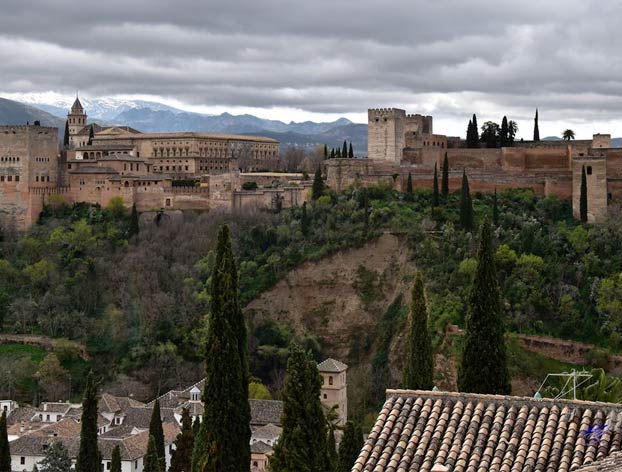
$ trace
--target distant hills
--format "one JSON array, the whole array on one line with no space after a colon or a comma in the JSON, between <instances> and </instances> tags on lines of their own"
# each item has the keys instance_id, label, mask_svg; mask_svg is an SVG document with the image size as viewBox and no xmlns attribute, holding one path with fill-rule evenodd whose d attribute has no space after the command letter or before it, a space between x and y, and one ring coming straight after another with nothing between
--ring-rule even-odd
<instances>
[{"instance_id":1,"label":"distant hills","mask_svg":"<svg viewBox=\"0 0 622 472\"><path fill-rule=\"evenodd\" d=\"M5 124L20 125L28 123L33 124L35 120L39 120L43 126L50 126L64 129L65 120L58 117L33 106L10 100L0 98L0 124Z\"/></svg>"},{"instance_id":2,"label":"distant hills","mask_svg":"<svg viewBox=\"0 0 622 472\"><path fill-rule=\"evenodd\" d=\"M127 125L145 132L173 132L184 131L246 134L267 136L279 140L282 146L298 146L310 149L317 145L325 144L331 147L341 146L344 140L351 142L357 155L367 155L367 124L353 124L349 119L341 118L333 122L318 123L310 121L285 123L281 121L264 119L249 114L237 115L226 113L218 115L209 115L184 111L155 102L137 100L105 99L90 100L80 98L90 120L103 124ZM6 104L6 113L0 115L0 123L13 124L40 119L42 123L63 128L66 115L72 101L65 99L54 100L34 94L25 94L19 98L28 104L2 99ZM28 116L19 111L24 109L30 110Z\"/></svg>"}]
</instances>

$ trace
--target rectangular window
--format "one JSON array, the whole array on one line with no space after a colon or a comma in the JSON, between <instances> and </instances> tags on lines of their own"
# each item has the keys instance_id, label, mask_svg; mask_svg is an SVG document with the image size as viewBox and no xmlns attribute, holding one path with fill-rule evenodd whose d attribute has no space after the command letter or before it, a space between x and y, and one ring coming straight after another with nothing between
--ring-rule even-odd
<instances>
[{"instance_id":1,"label":"rectangular window","mask_svg":"<svg viewBox=\"0 0 622 472\"><path fill-rule=\"evenodd\" d=\"M20 464L23 465L25 464L25 457L21 456L23 457L20 457Z\"/></svg>"},{"instance_id":2,"label":"rectangular window","mask_svg":"<svg viewBox=\"0 0 622 472\"><path fill-rule=\"evenodd\" d=\"M588 166L586 170L587 170L587 175L592 175L592 167L590 166Z\"/></svg>"}]
</instances>

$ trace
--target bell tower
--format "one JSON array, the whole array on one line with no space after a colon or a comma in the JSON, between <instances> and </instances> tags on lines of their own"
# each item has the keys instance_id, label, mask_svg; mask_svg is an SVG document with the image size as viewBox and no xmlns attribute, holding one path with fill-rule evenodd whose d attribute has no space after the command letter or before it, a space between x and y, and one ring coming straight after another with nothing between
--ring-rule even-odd
<instances>
[{"instance_id":1,"label":"bell tower","mask_svg":"<svg viewBox=\"0 0 622 472\"><path fill-rule=\"evenodd\" d=\"M77 147L85 144L80 139L79 134L81 130L83 130L87 123L87 116L78 97L77 96L67 116L67 120L69 131L69 143L71 147Z\"/></svg>"},{"instance_id":2,"label":"bell tower","mask_svg":"<svg viewBox=\"0 0 622 472\"><path fill-rule=\"evenodd\" d=\"M322 385L320 395L321 402L328 410L336 406L339 420L338 421L339 425L343 426L347 421L347 383L346 372L349 366L330 357L317 366L322 378Z\"/></svg>"}]
</instances>

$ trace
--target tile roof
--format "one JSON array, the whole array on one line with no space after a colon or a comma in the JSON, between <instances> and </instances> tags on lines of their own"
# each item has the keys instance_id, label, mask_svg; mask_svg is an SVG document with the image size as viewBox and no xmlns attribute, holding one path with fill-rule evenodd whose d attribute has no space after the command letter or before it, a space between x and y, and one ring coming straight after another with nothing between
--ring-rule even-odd
<instances>
[{"instance_id":1,"label":"tile roof","mask_svg":"<svg viewBox=\"0 0 622 472\"><path fill-rule=\"evenodd\" d=\"M261 440L264 439L269 439L271 440L275 438L279 438L282 432L282 428L270 423L266 425L255 430L252 434L252 438Z\"/></svg>"},{"instance_id":2,"label":"tile roof","mask_svg":"<svg viewBox=\"0 0 622 472\"><path fill-rule=\"evenodd\" d=\"M321 372L339 373L344 371L348 369L347 365L337 360L329 358L321 362L318 366L318 370Z\"/></svg>"},{"instance_id":3,"label":"tile roof","mask_svg":"<svg viewBox=\"0 0 622 472\"><path fill-rule=\"evenodd\" d=\"M89 166L82 166L74 170L70 170L69 173L74 174L118 174L119 172L114 169L109 167Z\"/></svg>"},{"instance_id":4,"label":"tile roof","mask_svg":"<svg viewBox=\"0 0 622 472\"><path fill-rule=\"evenodd\" d=\"M622 445L622 405L594 402L541 399L522 397L422 391L387 390L387 399L351 472L365 472L378 471L389 472L442 470L441 464L450 472L490 471L507 472L531 471L562 472L573 471L596 460L600 460L620 450ZM590 428L606 426L599 438L589 436Z\"/></svg>"},{"instance_id":5,"label":"tile roof","mask_svg":"<svg viewBox=\"0 0 622 472\"><path fill-rule=\"evenodd\" d=\"M271 400L267 400L249 399L251 414L251 426L262 426L270 423L279 426L281 425L281 418L283 410L283 405L281 401Z\"/></svg>"},{"instance_id":6,"label":"tile roof","mask_svg":"<svg viewBox=\"0 0 622 472\"><path fill-rule=\"evenodd\" d=\"M258 454L267 454L272 452L273 451L272 447L268 445L261 441L258 441L251 444L251 453Z\"/></svg>"},{"instance_id":7,"label":"tile roof","mask_svg":"<svg viewBox=\"0 0 622 472\"><path fill-rule=\"evenodd\" d=\"M615 452L611 456L595 461L588 465L576 469L576 472L618 472L622 471L622 452Z\"/></svg>"}]
</instances>

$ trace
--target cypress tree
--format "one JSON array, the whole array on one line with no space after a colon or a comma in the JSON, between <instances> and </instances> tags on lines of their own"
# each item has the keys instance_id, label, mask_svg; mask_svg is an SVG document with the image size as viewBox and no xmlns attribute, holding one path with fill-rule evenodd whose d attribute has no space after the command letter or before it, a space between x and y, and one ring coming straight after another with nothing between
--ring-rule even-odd
<instances>
[{"instance_id":1,"label":"cypress tree","mask_svg":"<svg viewBox=\"0 0 622 472\"><path fill-rule=\"evenodd\" d=\"M200 418L199 416L196 416L192 426L193 430L193 437L197 437L198 433L199 432L201 423Z\"/></svg>"},{"instance_id":2,"label":"cypress tree","mask_svg":"<svg viewBox=\"0 0 622 472\"><path fill-rule=\"evenodd\" d=\"M470 119L468 123L466 135L466 142L467 148L471 148L472 138L473 134L472 133L472 120Z\"/></svg>"},{"instance_id":3,"label":"cypress tree","mask_svg":"<svg viewBox=\"0 0 622 472\"><path fill-rule=\"evenodd\" d=\"M443 199L447 200L449 193L449 175L448 155L445 151L444 162L443 160L442 178L441 191Z\"/></svg>"},{"instance_id":4,"label":"cypress tree","mask_svg":"<svg viewBox=\"0 0 622 472\"><path fill-rule=\"evenodd\" d=\"M70 142L70 138L69 129L68 120L66 120L64 133L63 144L65 148L69 147Z\"/></svg>"},{"instance_id":5,"label":"cypress tree","mask_svg":"<svg viewBox=\"0 0 622 472\"><path fill-rule=\"evenodd\" d=\"M335 154L335 149L333 148L331 148L330 159L334 159L336 157Z\"/></svg>"},{"instance_id":6,"label":"cypress tree","mask_svg":"<svg viewBox=\"0 0 622 472\"><path fill-rule=\"evenodd\" d=\"M328 149L326 144L325 143L323 151L324 159L324 160L328 159Z\"/></svg>"},{"instance_id":7,"label":"cypress tree","mask_svg":"<svg viewBox=\"0 0 622 472\"><path fill-rule=\"evenodd\" d=\"M536 111L534 121L534 129L533 140L536 141L540 141L539 129L538 118L538 109L536 109Z\"/></svg>"},{"instance_id":8,"label":"cypress tree","mask_svg":"<svg viewBox=\"0 0 622 472\"><path fill-rule=\"evenodd\" d=\"M407 197L408 199L412 199L413 192L413 188L412 177L411 173L409 171L407 179L406 191Z\"/></svg>"},{"instance_id":9,"label":"cypress tree","mask_svg":"<svg viewBox=\"0 0 622 472\"><path fill-rule=\"evenodd\" d=\"M496 228L497 227L499 226L499 212L498 205L497 192L495 187L493 198L493 224Z\"/></svg>"},{"instance_id":10,"label":"cypress tree","mask_svg":"<svg viewBox=\"0 0 622 472\"><path fill-rule=\"evenodd\" d=\"M341 152L341 148L337 148L336 151L336 158L340 158L342 157Z\"/></svg>"},{"instance_id":11,"label":"cypress tree","mask_svg":"<svg viewBox=\"0 0 622 472\"><path fill-rule=\"evenodd\" d=\"M171 464L169 472L190 472L191 468L192 455L194 443L193 428L192 419L187 408L183 408L181 422L182 424L181 431L177 436L175 443L176 448L172 451Z\"/></svg>"},{"instance_id":12,"label":"cypress tree","mask_svg":"<svg viewBox=\"0 0 622 472\"><path fill-rule=\"evenodd\" d=\"M11 462L10 447L8 439L7 426L7 420L6 413L4 410L0 419L0 472L11 472Z\"/></svg>"},{"instance_id":13,"label":"cypress tree","mask_svg":"<svg viewBox=\"0 0 622 472\"><path fill-rule=\"evenodd\" d=\"M327 451L328 471L335 471L338 463L338 459L334 429L329 427L327 442Z\"/></svg>"},{"instance_id":14,"label":"cypress tree","mask_svg":"<svg viewBox=\"0 0 622 472\"><path fill-rule=\"evenodd\" d=\"M344 433L339 448L337 472L350 472L363 446L363 439L361 429L351 421L349 421L345 424Z\"/></svg>"},{"instance_id":15,"label":"cypress tree","mask_svg":"<svg viewBox=\"0 0 622 472\"><path fill-rule=\"evenodd\" d=\"M89 146L92 145L92 142L94 138L94 129L92 124L89 129L89 135L88 144Z\"/></svg>"},{"instance_id":16,"label":"cypress tree","mask_svg":"<svg viewBox=\"0 0 622 472\"><path fill-rule=\"evenodd\" d=\"M495 265L490 224L486 216L482 225L480 245L476 272L469 298L465 334L464 346L458 379L459 391L486 394L509 394L511 390L510 376L507 366L507 356L504 335L500 296Z\"/></svg>"},{"instance_id":17,"label":"cypress tree","mask_svg":"<svg viewBox=\"0 0 622 472\"><path fill-rule=\"evenodd\" d=\"M209 325L206 342L206 379L203 397L204 405L204 413L199 432L195 439L192 468L193 472L236 472L249 469L250 460L250 408L248 400L248 359L246 326L239 301L238 274L233 254L229 227L224 225L219 232L215 264L211 279L210 293L211 297Z\"/></svg>"},{"instance_id":18,"label":"cypress tree","mask_svg":"<svg viewBox=\"0 0 622 472\"><path fill-rule=\"evenodd\" d=\"M430 390L433 386L433 356L430 332L428 328L428 312L425 297L423 280L420 271L416 275L412 291L412 299L411 310L409 318L409 328L407 342L407 354L404 371L404 388L411 389Z\"/></svg>"},{"instance_id":19,"label":"cypress tree","mask_svg":"<svg viewBox=\"0 0 622 472\"><path fill-rule=\"evenodd\" d=\"M473 132L473 148L478 148L479 146L479 130L477 122L477 118L475 114L473 114L472 122Z\"/></svg>"},{"instance_id":20,"label":"cypress tree","mask_svg":"<svg viewBox=\"0 0 622 472\"><path fill-rule=\"evenodd\" d=\"M77 457L75 471L78 472L86 472L99 471L101 464L101 457L99 453L97 437L98 429L98 403L96 387L92 372L88 375L82 406L81 428L79 452Z\"/></svg>"},{"instance_id":21,"label":"cypress tree","mask_svg":"<svg viewBox=\"0 0 622 472\"><path fill-rule=\"evenodd\" d=\"M437 208L440 204L439 185L438 180L437 165L435 162L434 170L433 191L433 206Z\"/></svg>"},{"instance_id":22,"label":"cypress tree","mask_svg":"<svg viewBox=\"0 0 622 472\"><path fill-rule=\"evenodd\" d=\"M302 207L301 224L301 230L304 237L308 236L310 227L310 222L307 211L307 206L306 202L304 202Z\"/></svg>"},{"instance_id":23,"label":"cypress tree","mask_svg":"<svg viewBox=\"0 0 622 472\"><path fill-rule=\"evenodd\" d=\"M113 448L112 453L111 463L111 467L110 471L113 472L122 472L122 468L120 450L119 446L118 445Z\"/></svg>"},{"instance_id":24,"label":"cypress tree","mask_svg":"<svg viewBox=\"0 0 622 472\"><path fill-rule=\"evenodd\" d=\"M508 121L506 116L503 116L500 132L499 138L500 140L500 147L507 147L509 143L509 132Z\"/></svg>"},{"instance_id":25,"label":"cypress tree","mask_svg":"<svg viewBox=\"0 0 622 472\"><path fill-rule=\"evenodd\" d=\"M324 472L328 470L327 457L327 427L319 397L322 382L316 364L310 354L304 352L300 346L291 344L284 386L282 392L283 405L282 426L283 430L280 438L269 461L271 472Z\"/></svg>"},{"instance_id":26,"label":"cypress tree","mask_svg":"<svg viewBox=\"0 0 622 472\"><path fill-rule=\"evenodd\" d=\"M132 206L131 214L130 216L129 237L131 237L139 234L139 216L137 210L135 202Z\"/></svg>"},{"instance_id":27,"label":"cypress tree","mask_svg":"<svg viewBox=\"0 0 622 472\"><path fill-rule=\"evenodd\" d=\"M143 472L164 472L161 462L158 456L155 440L153 436L149 436L147 452L144 458L143 468Z\"/></svg>"},{"instance_id":28,"label":"cypress tree","mask_svg":"<svg viewBox=\"0 0 622 472\"><path fill-rule=\"evenodd\" d=\"M348 156L350 158L354 158L354 153L352 143L351 141L349 145Z\"/></svg>"},{"instance_id":29,"label":"cypress tree","mask_svg":"<svg viewBox=\"0 0 622 472\"><path fill-rule=\"evenodd\" d=\"M473 212L472 201L470 195L469 185L467 176L464 170L463 175L461 192L460 209L460 221L461 225L464 230L469 231L473 229Z\"/></svg>"},{"instance_id":30,"label":"cypress tree","mask_svg":"<svg viewBox=\"0 0 622 472\"><path fill-rule=\"evenodd\" d=\"M588 222L588 209L587 186L587 182L585 165L583 165L582 168L581 182L580 191L580 221L584 223Z\"/></svg>"},{"instance_id":31,"label":"cypress tree","mask_svg":"<svg viewBox=\"0 0 622 472\"><path fill-rule=\"evenodd\" d=\"M347 144L346 140L344 140L342 148L342 157L344 158L348 157L348 151Z\"/></svg>"},{"instance_id":32,"label":"cypress tree","mask_svg":"<svg viewBox=\"0 0 622 472\"><path fill-rule=\"evenodd\" d=\"M156 453L159 460L161 469L165 469L165 463L166 459L165 452L165 445L159 400L156 398L152 411L149 428L149 435L155 440Z\"/></svg>"},{"instance_id":33,"label":"cypress tree","mask_svg":"<svg viewBox=\"0 0 622 472\"><path fill-rule=\"evenodd\" d=\"M320 167L318 167L315 173L313 182L312 187L312 200L317 200L323 194L324 190L324 183L322 178L321 171Z\"/></svg>"}]
</instances>

